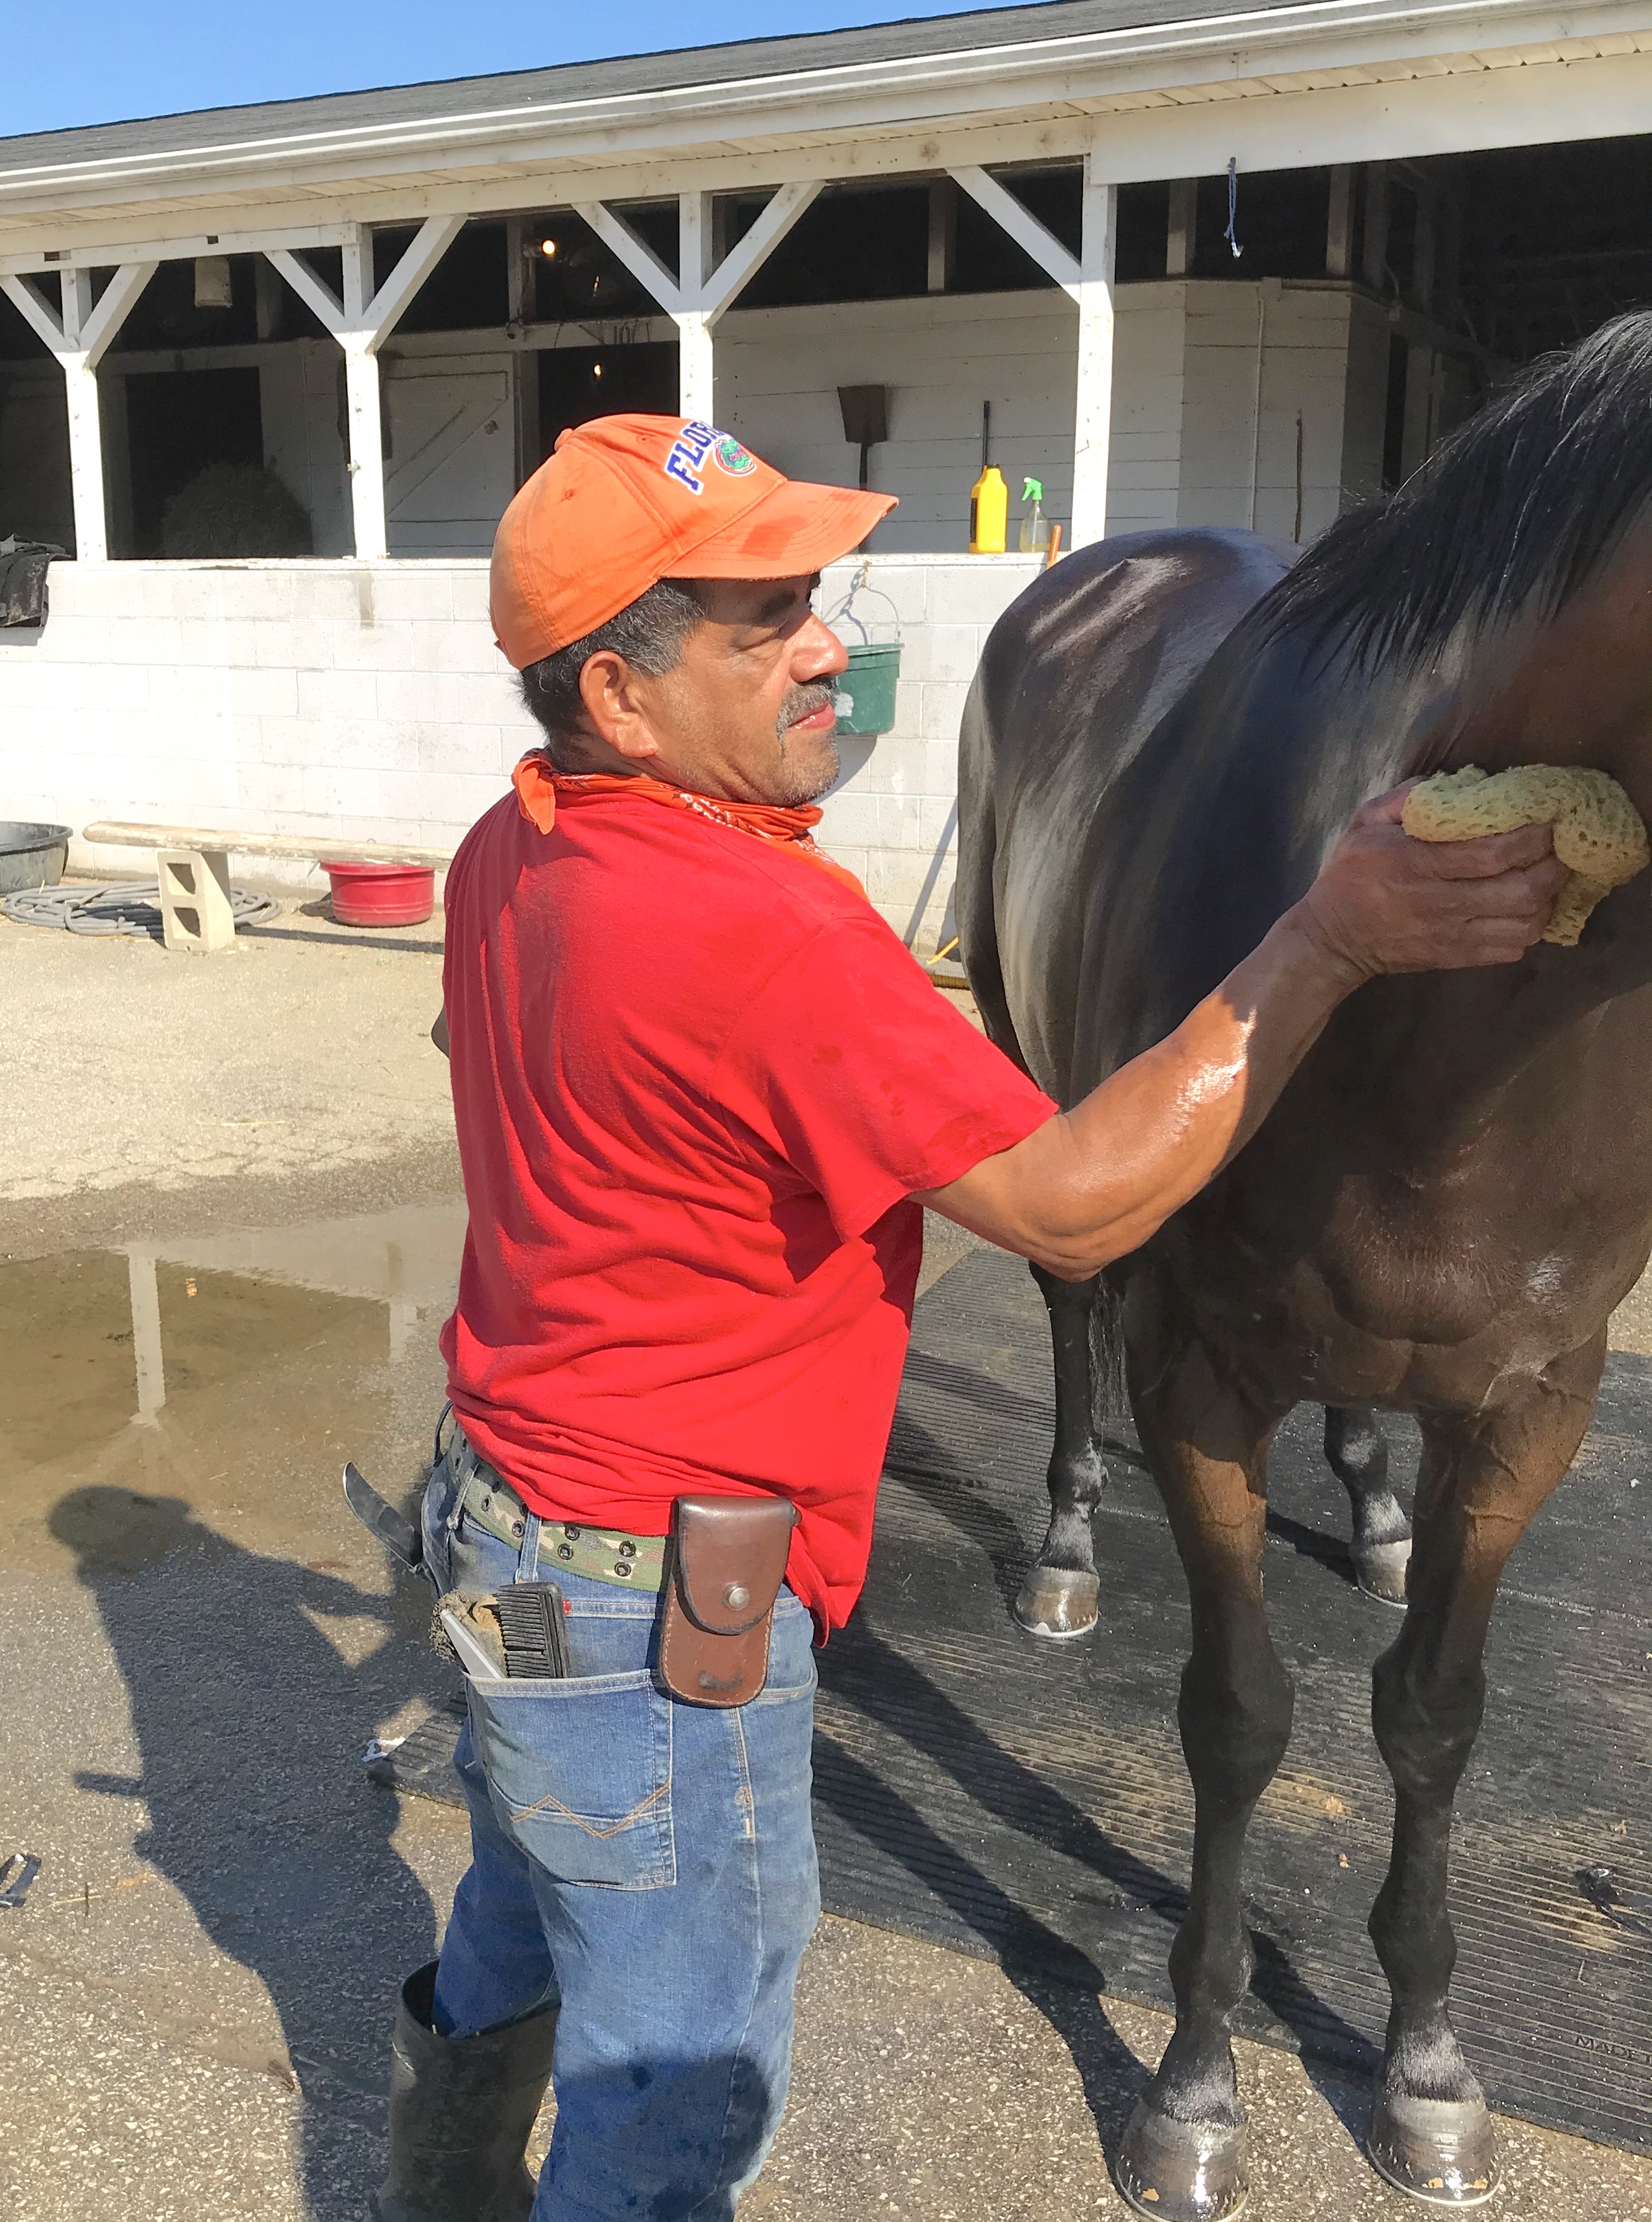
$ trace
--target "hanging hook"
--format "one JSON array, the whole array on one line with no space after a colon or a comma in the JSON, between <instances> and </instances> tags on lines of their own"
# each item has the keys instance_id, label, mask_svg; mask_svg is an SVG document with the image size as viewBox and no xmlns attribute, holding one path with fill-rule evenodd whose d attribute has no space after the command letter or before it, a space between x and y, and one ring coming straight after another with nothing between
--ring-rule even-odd
<instances>
[{"instance_id":1,"label":"hanging hook","mask_svg":"<svg viewBox=\"0 0 1652 2222\"><path fill-rule=\"evenodd\" d=\"M1237 178L1237 157L1230 157L1228 167L1228 222L1223 236L1230 245L1234 257L1238 260L1242 254L1243 249L1236 236Z\"/></svg>"}]
</instances>

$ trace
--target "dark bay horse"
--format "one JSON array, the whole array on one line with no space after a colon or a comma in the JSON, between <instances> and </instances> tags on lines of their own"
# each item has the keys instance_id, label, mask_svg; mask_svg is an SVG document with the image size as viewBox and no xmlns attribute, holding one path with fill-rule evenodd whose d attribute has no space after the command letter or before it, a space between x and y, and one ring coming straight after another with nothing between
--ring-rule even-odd
<instances>
[{"instance_id":1,"label":"dark bay horse","mask_svg":"<svg viewBox=\"0 0 1652 2222\"><path fill-rule=\"evenodd\" d=\"M1643 877L1606 899L1575 951L1541 946L1517 966L1372 981L1344 1004L1254 1139L1210 1188L1098 1282L1070 1288L1048 1278L1058 1402L1049 1534L1019 1609L1024 1623L1075 1633L1096 1617L1090 1512L1104 1478L1096 1422L1117 1359L1190 1587L1193 1639L1178 1713L1197 1812L1190 1909L1170 1955L1178 2026L1116 2159L1125 2195L1160 2219L1231 2216L1245 2200L1244 2128L1228 2030L1251 1970L1240 1889L1246 1828L1288 1744L1293 1691L1269 1637L1261 1583L1267 1448L1299 1400L1328 1407L1328 1449L1354 1499L1356 1557L1370 1587L1392 1586L1405 1554L1404 1518L1385 1485L1372 1406L1414 1413L1423 1437L1404 1622L1374 1670L1373 1728L1397 1794L1391 1861L1369 1924L1393 2002L1369 2136L1372 2160L1400 2187L1446 2206L1488 2197L1496 2175L1490 2116L1448 2014L1455 1943L1445 1900L1453 1803L1484 1709L1483 1644L1502 1569L1530 1517L1566 1472L1590 1421L1611 1311L1639 1277L1652 1240L1652 905ZM992 1036L1065 1104L1174 1027L1303 891L1356 807L1408 775L1458 764L1576 763L1609 770L1652 820L1652 314L1620 319L1491 402L1387 502L1343 518L1297 562L1242 532L1185 530L1122 537L1074 555L1023 593L990 637L964 719L958 913L969 976Z\"/></svg>"}]
</instances>

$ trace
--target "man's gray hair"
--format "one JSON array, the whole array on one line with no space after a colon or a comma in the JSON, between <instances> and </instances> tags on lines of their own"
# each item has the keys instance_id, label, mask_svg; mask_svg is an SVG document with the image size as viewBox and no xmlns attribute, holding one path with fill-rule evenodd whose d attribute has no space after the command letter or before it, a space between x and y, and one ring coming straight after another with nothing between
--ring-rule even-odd
<instances>
[{"instance_id":1,"label":"man's gray hair","mask_svg":"<svg viewBox=\"0 0 1652 2222\"><path fill-rule=\"evenodd\" d=\"M610 619L578 641L521 671L519 679L525 706L544 733L546 752L557 769L573 773L587 768L583 750L589 735L579 682L583 665L593 655L605 651L618 654L643 675L658 678L676 667L687 640L707 614L694 581L662 580Z\"/></svg>"}]
</instances>

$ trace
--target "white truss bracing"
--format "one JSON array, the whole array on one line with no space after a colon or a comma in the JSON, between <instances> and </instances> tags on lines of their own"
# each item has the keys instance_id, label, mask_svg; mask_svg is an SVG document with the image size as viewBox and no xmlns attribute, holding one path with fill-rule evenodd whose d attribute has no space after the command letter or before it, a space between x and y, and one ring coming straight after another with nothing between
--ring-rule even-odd
<instances>
[{"instance_id":1,"label":"white truss bracing","mask_svg":"<svg viewBox=\"0 0 1652 2222\"><path fill-rule=\"evenodd\" d=\"M614 209L600 200L576 203L576 211L677 325L680 358L680 409L684 415L709 420L713 415L714 361L711 329L819 194L824 180L782 184L744 237L716 264L713 260L712 196L700 192L679 195L679 275L675 278L652 250Z\"/></svg>"},{"instance_id":2,"label":"white truss bracing","mask_svg":"<svg viewBox=\"0 0 1652 2222\"><path fill-rule=\"evenodd\" d=\"M158 266L154 260L124 264L117 267L100 298L93 302L90 269L66 267L60 276L62 310L60 317L28 278L0 274L0 286L57 359L65 377L77 560L93 563L107 560L108 543L97 366Z\"/></svg>"},{"instance_id":3,"label":"white truss bracing","mask_svg":"<svg viewBox=\"0 0 1652 2222\"><path fill-rule=\"evenodd\" d=\"M378 351L463 226L462 216L428 217L380 286L374 289L372 236L365 226L350 227L342 242L343 298L340 298L301 256L288 247L267 248L268 260L344 349L350 480L356 556L380 558L388 551Z\"/></svg>"}]
</instances>

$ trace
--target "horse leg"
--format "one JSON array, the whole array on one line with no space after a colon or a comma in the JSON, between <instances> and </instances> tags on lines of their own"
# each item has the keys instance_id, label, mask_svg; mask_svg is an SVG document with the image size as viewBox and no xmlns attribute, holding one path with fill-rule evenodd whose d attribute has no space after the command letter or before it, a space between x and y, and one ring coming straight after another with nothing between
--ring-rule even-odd
<instances>
[{"instance_id":1,"label":"horse leg","mask_svg":"<svg viewBox=\"0 0 1652 2222\"><path fill-rule=\"evenodd\" d=\"M1388 1444L1373 1411L1369 1408L1326 1408L1323 1447L1328 1462L1349 1496L1353 1517L1352 1555L1359 1586L1366 1595L1391 1604L1404 1605L1406 1571L1411 1551L1411 1527L1388 1481Z\"/></svg>"},{"instance_id":2,"label":"horse leg","mask_svg":"<svg viewBox=\"0 0 1652 2222\"><path fill-rule=\"evenodd\" d=\"M1375 2093L1368 2149L1379 2172L1398 2187L1436 2205L1475 2206L1491 2196L1496 2180L1494 2139L1486 2099L1460 2048L1447 2008L1456 1944L1446 1901L1454 1797L1478 1733L1484 1706L1483 1648L1502 1570L1530 1518L1566 1472L1587 1428L1604 1354L1604 1339L1558 1361L1496 1409L1431 1415L1423 1422L1424 1447L1407 1615L1398 1637L1373 1667L1373 1729L1397 1792L1391 1860L1368 1925L1393 1999L1384 2059Z\"/></svg>"},{"instance_id":3,"label":"horse leg","mask_svg":"<svg viewBox=\"0 0 1652 2222\"><path fill-rule=\"evenodd\" d=\"M1291 1685L1270 1640L1262 1597L1266 1451L1278 1419L1253 1410L1217 1378L1203 1351L1195 1345L1150 1389L1132 1383L1139 1429L1165 1500L1190 1587L1194 1640L1178 1708L1182 1743L1195 1794L1195 1831L1189 1907L1169 1956L1178 2015L1174 2034L1121 2141L1115 2173L1123 2196L1140 2213L1177 2222L1215 2222L1238 2213L1247 2200L1246 2122L1230 2043L1231 2020L1248 1987L1253 1960L1240 1891L1245 1838L1251 1817L1287 1747L1294 1705Z\"/></svg>"},{"instance_id":4,"label":"horse leg","mask_svg":"<svg viewBox=\"0 0 1652 2222\"><path fill-rule=\"evenodd\" d=\"M1033 1265L1031 1271L1048 1309L1053 1353L1056 1419L1054 1444L1046 1476L1052 1517L1041 1550L1014 1606L1015 1618L1029 1633L1048 1638L1068 1638L1085 1634L1097 1624L1099 1583L1095 1566L1092 1515L1109 1477L1095 1439L1090 1318L1098 1291L1096 1279L1071 1284Z\"/></svg>"}]
</instances>

